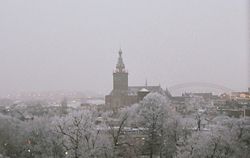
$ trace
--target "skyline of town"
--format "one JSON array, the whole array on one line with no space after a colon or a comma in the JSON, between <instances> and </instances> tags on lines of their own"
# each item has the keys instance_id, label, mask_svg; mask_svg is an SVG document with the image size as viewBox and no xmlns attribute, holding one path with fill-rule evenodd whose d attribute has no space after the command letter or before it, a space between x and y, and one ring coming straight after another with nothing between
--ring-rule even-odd
<instances>
[{"instance_id":1,"label":"skyline of town","mask_svg":"<svg viewBox=\"0 0 250 158\"><path fill-rule=\"evenodd\" d=\"M249 87L246 87L244 90L240 91L234 90L222 85L206 82L186 82L178 84L171 86L166 87L162 87L163 88L163 90L169 91L170 95L177 96L184 95L182 94L189 93L212 93L218 95L220 95L226 93L230 95L231 94L235 92L247 92ZM82 97L104 97L107 93L106 94L94 91L86 90L81 90L83 91L77 90L78 91L70 90L49 90L45 91L24 91L10 92L12 93L2 95L1 97L28 98L44 98L48 97L51 98L52 96L58 98L58 96L65 97L75 96ZM125 69L128 74L128 70L126 69L122 59L121 54L123 53L121 47L117 53L121 55L119 56L117 64L121 61ZM146 78L144 83L140 83L141 87L145 87L149 86L153 87L151 83L148 83L148 79ZM161 83L153 85L157 86L161 87ZM119 71L114 69L113 72ZM127 79L128 84L129 83L129 79ZM116 68L117 70L117 66L116 64ZM112 87L109 88L112 89Z\"/></svg>"}]
</instances>

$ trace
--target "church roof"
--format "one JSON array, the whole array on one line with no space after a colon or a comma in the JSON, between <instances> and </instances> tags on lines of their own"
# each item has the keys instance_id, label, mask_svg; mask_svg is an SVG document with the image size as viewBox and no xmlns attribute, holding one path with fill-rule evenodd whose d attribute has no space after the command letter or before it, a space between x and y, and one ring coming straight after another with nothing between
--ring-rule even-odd
<instances>
[{"instance_id":1,"label":"church roof","mask_svg":"<svg viewBox=\"0 0 250 158\"><path fill-rule=\"evenodd\" d=\"M134 96L138 95L138 92L143 91L152 92L156 92L160 94L165 95L169 97L171 97L171 93L169 96L168 90L166 91L165 91L160 87L162 86L130 86L129 88L128 86L128 91L124 93L126 93L130 96ZM113 95L114 91L112 90L109 95Z\"/></svg>"},{"instance_id":2,"label":"church roof","mask_svg":"<svg viewBox=\"0 0 250 158\"><path fill-rule=\"evenodd\" d=\"M161 94L165 94L164 90L159 86L130 86L132 87L128 87L128 95L137 95L137 94L140 90L144 90L143 89L148 91L151 92L157 92Z\"/></svg>"}]
</instances>

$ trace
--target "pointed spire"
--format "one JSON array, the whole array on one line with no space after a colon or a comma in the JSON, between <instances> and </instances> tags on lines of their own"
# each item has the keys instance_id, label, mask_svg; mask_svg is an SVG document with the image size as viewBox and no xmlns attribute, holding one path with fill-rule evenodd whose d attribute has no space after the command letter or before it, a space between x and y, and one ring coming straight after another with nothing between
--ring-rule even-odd
<instances>
[{"instance_id":1,"label":"pointed spire","mask_svg":"<svg viewBox=\"0 0 250 158\"><path fill-rule=\"evenodd\" d=\"M118 61L116 65L116 68L119 72L123 72L125 68L125 64L124 64L122 56L122 52L121 47L119 51L119 56Z\"/></svg>"}]
</instances>

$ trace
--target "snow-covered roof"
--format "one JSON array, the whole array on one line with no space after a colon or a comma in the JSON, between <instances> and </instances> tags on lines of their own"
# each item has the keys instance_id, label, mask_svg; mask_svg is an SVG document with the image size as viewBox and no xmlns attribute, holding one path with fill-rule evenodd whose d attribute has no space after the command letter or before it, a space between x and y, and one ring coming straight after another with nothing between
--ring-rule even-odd
<instances>
[{"instance_id":1,"label":"snow-covered roof","mask_svg":"<svg viewBox=\"0 0 250 158\"><path fill-rule=\"evenodd\" d=\"M131 86L133 87L128 87L128 95L137 95L137 92L142 91L140 90L146 89L148 91L153 92L157 92L161 94L165 94L164 93L163 89L159 86Z\"/></svg>"},{"instance_id":2,"label":"snow-covered roof","mask_svg":"<svg viewBox=\"0 0 250 158\"><path fill-rule=\"evenodd\" d=\"M150 91L145 88L143 88L138 92L148 92Z\"/></svg>"}]
</instances>

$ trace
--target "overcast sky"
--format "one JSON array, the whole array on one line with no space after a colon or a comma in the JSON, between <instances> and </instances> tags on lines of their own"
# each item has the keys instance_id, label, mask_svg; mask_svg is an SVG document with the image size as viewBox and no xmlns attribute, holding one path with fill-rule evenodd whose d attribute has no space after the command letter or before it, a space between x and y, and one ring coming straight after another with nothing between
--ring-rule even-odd
<instances>
[{"instance_id":1,"label":"overcast sky","mask_svg":"<svg viewBox=\"0 0 250 158\"><path fill-rule=\"evenodd\" d=\"M78 90L82 91L89 90L106 93L112 89L112 72L117 61L119 47L123 50L124 61L129 72L129 85L144 85L146 77L149 85L157 85L161 84L163 88L187 82L206 82L219 84L237 90L246 90L247 84L247 31L247 13L246 0L35 0L0 0L0 93L4 94L13 91L36 91L59 90Z\"/></svg>"}]
</instances>

